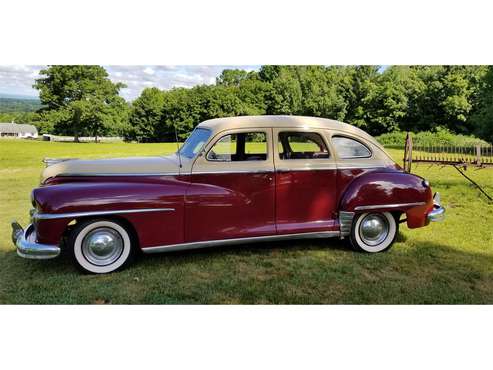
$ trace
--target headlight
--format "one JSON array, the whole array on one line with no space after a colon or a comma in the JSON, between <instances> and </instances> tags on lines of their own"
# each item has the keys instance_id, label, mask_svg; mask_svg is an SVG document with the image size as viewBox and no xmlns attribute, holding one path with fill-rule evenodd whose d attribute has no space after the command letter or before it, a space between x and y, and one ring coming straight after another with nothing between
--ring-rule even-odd
<instances>
[{"instance_id":1,"label":"headlight","mask_svg":"<svg viewBox=\"0 0 493 370\"><path fill-rule=\"evenodd\" d=\"M428 180L423 180L422 183L424 187L429 188L430 186L430 184Z\"/></svg>"}]
</instances>

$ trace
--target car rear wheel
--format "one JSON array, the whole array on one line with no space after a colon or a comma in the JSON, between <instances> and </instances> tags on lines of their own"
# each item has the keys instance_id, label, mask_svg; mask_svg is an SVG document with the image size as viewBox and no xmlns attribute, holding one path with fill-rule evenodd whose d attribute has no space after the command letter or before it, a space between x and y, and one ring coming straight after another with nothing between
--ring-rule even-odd
<instances>
[{"instance_id":1,"label":"car rear wheel","mask_svg":"<svg viewBox=\"0 0 493 370\"><path fill-rule=\"evenodd\" d=\"M86 272L97 274L109 273L120 269L129 264L133 257L132 239L124 226L117 222L110 220L101 220L91 220L79 223L72 231L69 238L69 246L71 246L72 254L74 260L77 266Z\"/></svg>"},{"instance_id":2,"label":"car rear wheel","mask_svg":"<svg viewBox=\"0 0 493 370\"><path fill-rule=\"evenodd\" d=\"M371 253L381 252L389 249L392 245L398 232L398 224L392 214L388 212L373 212L369 213L364 213L359 215L354 219L350 238L350 242L355 250Z\"/></svg>"}]
</instances>

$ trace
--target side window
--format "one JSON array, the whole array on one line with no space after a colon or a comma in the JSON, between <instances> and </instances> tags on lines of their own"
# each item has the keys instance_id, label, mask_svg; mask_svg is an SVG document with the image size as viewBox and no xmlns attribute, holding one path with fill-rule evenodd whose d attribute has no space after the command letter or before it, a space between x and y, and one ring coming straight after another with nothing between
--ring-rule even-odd
<instances>
[{"instance_id":1,"label":"side window","mask_svg":"<svg viewBox=\"0 0 493 370\"><path fill-rule=\"evenodd\" d=\"M252 161L267 160L267 140L265 132L250 132L248 133L241 133L225 135L221 139L217 141L207 154L207 159L211 161L222 161L226 162L245 161Z\"/></svg>"},{"instance_id":2,"label":"side window","mask_svg":"<svg viewBox=\"0 0 493 370\"><path fill-rule=\"evenodd\" d=\"M367 158L371 157L371 153L369 149L364 145L358 141L347 137L337 136L332 137L332 142L336 150L339 157L343 159L356 158Z\"/></svg>"},{"instance_id":3,"label":"side window","mask_svg":"<svg viewBox=\"0 0 493 370\"><path fill-rule=\"evenodd\" d=\"M319 134L310 132L280 132L278 140L279 144L278 147L280 159L322 159L330 157L327 147L321 136Z\"/></svg>"}]
</instances>

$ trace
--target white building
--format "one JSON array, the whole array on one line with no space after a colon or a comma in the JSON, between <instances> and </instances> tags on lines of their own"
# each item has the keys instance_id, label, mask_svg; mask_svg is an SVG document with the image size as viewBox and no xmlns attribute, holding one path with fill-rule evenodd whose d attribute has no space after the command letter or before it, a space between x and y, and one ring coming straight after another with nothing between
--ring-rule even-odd
<instances>
[{"instance_id":1,"label":"white building","mask_svg":"<svg viewBox=\"0 0 493 370\"><path fill-rule=\"evenodd\" d=\"M11 122L13 123L0 123L0 138L38 138L38 132L35 126L27 124L18 124Z\"/></svg>"}]
</instances>

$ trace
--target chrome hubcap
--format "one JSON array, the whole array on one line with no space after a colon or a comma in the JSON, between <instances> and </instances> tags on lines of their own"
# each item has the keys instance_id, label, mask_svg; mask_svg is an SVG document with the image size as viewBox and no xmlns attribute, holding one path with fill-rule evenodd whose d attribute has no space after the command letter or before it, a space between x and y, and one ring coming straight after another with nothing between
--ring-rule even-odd
<instances>
[{"instance_id":1,"label":"chrome hubcap","mask_svg":"<svg viewBox=\"0 0 493 370\"><path fill-rule=\"evenodd\" d=\"M370 246L376 246L383 242L387 237L389 233L389 225L387 219L383 216L379 214L369 214L364 217L360 224L359 232L361 238L364 243Z\"/></svg>"},{"instance_id":2,"label":"chrome hubcap","mask_svg":"<svg viewBox=\"0 0 493 370\"><path fill-rule=\"evenodd\" d=\"M82 243L82 252L85 258L91 263L98 266L103 266L108 265L116 261L122 254L124 244L121 235L113 229L105 227L98 228L91 231L86 235Z\"/></svg>"}]
</instances>

